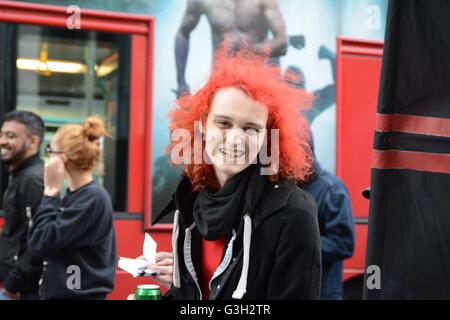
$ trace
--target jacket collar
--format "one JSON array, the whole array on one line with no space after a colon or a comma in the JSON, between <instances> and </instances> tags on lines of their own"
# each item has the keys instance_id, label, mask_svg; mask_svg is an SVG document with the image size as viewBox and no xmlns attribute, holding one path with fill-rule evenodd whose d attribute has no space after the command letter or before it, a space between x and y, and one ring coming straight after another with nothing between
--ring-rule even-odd
<instances>
[{"instance_id":1,"label":"jacket collar","mask_svg":"<svg viewBox=\"0 0 450 320\"><path fill-rule=\"evenodd\" d=\"M253 231L266 219L273 214L277 212L288 205L290 191L295 185L294 181L287 180L283 180L276 182L271 182L264 178L265 182L266 181L264 190L262 195L257 204L258 206L258 210L255 210L252 215L253 223Z\"/></svg>"},{"instance_id":2,"label":"jacket collar","mask_svg":"<svg viewBox=\"0 0 450 320\"><path fill-rule=\"evenodd\" d=\"M183 213L186 209L191 211L198 193L196 192L192 192L192 186L190 181L187 175L184 172L180 177L176 188L172 195L171 199L161 211L156 215L152 219L152 225L154 225L164 217L176 210L181 208ZM193 222L191 221L185 224L190 224Z\"/></svg>"},{"instance_id":3,"label":"jacket collar","mask_svg":"<svg viewBox=\"0 0 450 320\"><path fill-rule=\"evenodd\" d=\"M37 153L27 158L21 163L13 170L12 169L11 174L16 175L23 170L31 166L36 163L42 162L41 157L40 159L39 153Z\"/></svg>"}]
</instances>

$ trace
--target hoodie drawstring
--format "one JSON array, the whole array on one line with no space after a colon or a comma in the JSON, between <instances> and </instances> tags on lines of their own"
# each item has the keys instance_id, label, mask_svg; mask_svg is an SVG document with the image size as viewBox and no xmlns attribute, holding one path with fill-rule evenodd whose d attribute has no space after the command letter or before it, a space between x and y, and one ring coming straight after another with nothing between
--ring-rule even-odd
<instances>
[{"instance_id":1,"label":"hoodie drawstring","mask_svg":"<svg viewBox=\"0 0 450 320\"><path fill-rule=\"evenodd\" d=\"M242 299L242 298L246 292L247 285L247 281L249 265L250 251L251 240L252 226L252 222L250 217L247 213L244 217L244 223L243 246L243 265L240 278L237 286L235 290L232 295L232 299Z\"/></svg>"},{"instance_id":2,"label":"hoodie drawstring","mask_svg":"<svg viewBox=\"0 0 450 320\"><path fill-rule=\"evenodd\" d=\"M177 246L179 231L179 210L176 210L174 215L174 219L172 237L173 260L173 286L177 288L181 288L180 277L180 271L178 255L178 250Z\"/></svg>"},{"instance_id":3,"label":"hoodie drawstring","mask_svg":"<svg viewBox=\"0 0 450 320\"><path fill-rule=\"evenodd\" d=\"M198 290L199 296L199 300L202 300L202 293L194 266L192 260L191 250L192 244L191 238L192 238L191 234L192 230L196 227L195 223L191 223L193 224L188 228L187 227L185 231L184 248L184 262L187 269L195 283Z\"/></svg>"}]
</instances>

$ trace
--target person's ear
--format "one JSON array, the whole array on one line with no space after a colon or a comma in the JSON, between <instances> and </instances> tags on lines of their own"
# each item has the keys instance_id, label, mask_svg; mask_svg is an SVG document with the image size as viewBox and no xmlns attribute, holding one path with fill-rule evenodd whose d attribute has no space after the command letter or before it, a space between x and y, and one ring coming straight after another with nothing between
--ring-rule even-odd
<instances>
[{"instance_id":1,"label":"person's ear","mask_svg":"<svg viewBox=\"0 0 450 320\"><path fill-rule=\"evenodd\" d=\"M40 141L41 141L40 137L36 135L32 135L30 138L30 142L31 146L35 146L37 150L39 149Z\"/></svg>"},{"instance_id":2,"label":"person's ear","mask_svg":"<svg viewBox=\"0 0 450 320\"><path fill-rule=\"evenodd\" d=\"M64 154L61 154L61 159L64 163L66 166L69 161L68 156L67 158L66 154L62 153Z\"/></svg>"}]
</instances>

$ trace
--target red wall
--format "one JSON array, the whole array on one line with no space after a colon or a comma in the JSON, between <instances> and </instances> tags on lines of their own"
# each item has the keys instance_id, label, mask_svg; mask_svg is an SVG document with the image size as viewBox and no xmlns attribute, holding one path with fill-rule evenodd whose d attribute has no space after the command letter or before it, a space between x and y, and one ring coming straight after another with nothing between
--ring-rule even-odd
<instances>
[{"instance_id":1,"label":"red wall","mask_svg":"<svg viewBox=\"0 0 450 320\"><path fill-rule=\"evenodd\" d=\"M352 39L338 38L337 45L337 150L337 157L336 174L342 178L349 190L351 198L353 213L356 223L356 245L354 257L345 261L344 280L364 273L367 232L367 221L369 209L369 201L361 196L362 190L370 186L371 154L373 143L379 84L381 69L381 62L383 42L365 41Z\"/></svg>"},{"instance_id":2,"label":"red wall","mask_svg":"<svg viewBox=\"0 0 450 320\"><path fill-rule=\"evenodd\" d=\"M117 244L118 248L118 257L123 257L134 258L142 255L142 247L144 240L143 221L139 220L116 220L115 223ZM138 284L156 284L150 277L140 278L134 278L128 273L118 268L116 275L115 289L108 297L108 299L126 299L129 294L134 292ZM151 235L158 245L157 250L160 251L172 251L171 244L171 234L170 230L166 230L160 231L156 230L150 233ZM160 289L165 292L165 287Z\"/></svg>"}]
</instances>

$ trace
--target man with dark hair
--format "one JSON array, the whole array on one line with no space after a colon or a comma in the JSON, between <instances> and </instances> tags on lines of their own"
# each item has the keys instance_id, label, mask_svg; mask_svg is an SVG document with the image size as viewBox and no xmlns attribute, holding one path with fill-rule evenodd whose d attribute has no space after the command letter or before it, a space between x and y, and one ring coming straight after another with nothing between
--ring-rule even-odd
<instances>
[{"instance_id":1,"label":"man with dark hair","mask_svg":"<svg viewBox=\"0 0 450 320\"><path fill-rule=\"evenodd\" d=\"M5 223L0 238L0 282L3 282L3 288L0 292L0 300L17 299L32 299L37 298L38 285L42 270L42 259L31 254L27 247L27 234L32 222L32 217L41 201L44 187L43 182L44 164L39 155L39 149L42 142L45 130L44 123L41 118L32 112L22 111L11 111L4 116L0 134L0 160L7 165L10 173L8 186L3 196L3 207L5 214Z\"/></svg>"}]
</instances>

